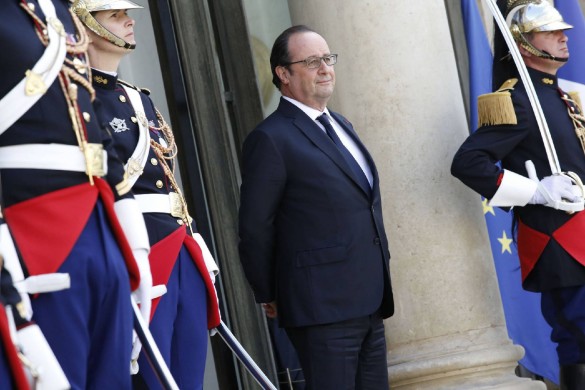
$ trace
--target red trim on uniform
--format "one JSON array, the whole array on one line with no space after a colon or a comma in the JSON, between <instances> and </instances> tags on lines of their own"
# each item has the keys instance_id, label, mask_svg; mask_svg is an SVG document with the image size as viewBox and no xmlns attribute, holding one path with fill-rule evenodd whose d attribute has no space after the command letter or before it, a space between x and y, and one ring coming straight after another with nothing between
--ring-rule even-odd
<instances>
[{"instance_id":1,"label":"red trim on uniform","mask_svg":"<svg viewBox=\"0 0 585 390\"><path fill-rule=\"evenodd\" d=\"M503 171L498 175L497 182L498 183L496 183L498 187L500 186L504 176L504 172Z\"/></svg>"},{"instance_id":2,"label":"red trim on uniform","mask_svg":"<svg viewBox=\"0 0 585 390\"><path fill-rule=\"evenodd\" d=\"M102 202L105 210L114 236L118 244L120 250L124 258L129 275L131 291L135 290L139 287L140 279L140 273L130 246L117 217L114 207L114 196L110 186L105 180L95 177L94 178L95 186L99 191Z\"/></svg>"},{"instance_id":3,"label":"red trim on uniform","mask_svg":"<svg viewBox=\"0 0 585 390\"><path fill-rule=\"evenodd\" d=\"M531 271L532 271L544 249L550 240L549 236L529 227L521 221L519 221L518 228L518 251L521 267L522 280L523 282Z\"/></svg>"},{"instance_id":4,"label":"red trim on uniform","mask_svg":"<svg viewBox=\"0 0 585 390\"><path fill-rule=\"evenodd\" d=\"M5 219L11 229L11 233L26 265L29 275L37 275L57 272L73 248L85 226L95 206L99 194L111 227L119 247L124 257L128 271L132 290L136 289L139 284L139 272L131 250L118 221L113 207L114 197L110 187L105 180L94 177L95 186L86 183L70 187L39 196L29 200L18 203L5 209Z\"/></svg>"},{"instance_id":5,"label":"red trim on uniform","mask_svg":"<svg viewBox=\"0 0 585 390\"><path fill-rule=\"evenodd\" d=\"M184 244L195 264L203 280L207 290L207 309L208 330L218 326L221 320L216 292L210 277L200 248L192 236L188 234L185 226L181 226L171 234L151 247L149 257L153 281L153 285L163 284L167 284L175 264L175 261L169 261L169 259L176 259L180 251L182 245ZM152 301L151 320L153 316L160 298L158 298Z\"/></svg>"},{"instance_id":6,"label":"red trim on uniform","mask_svg":"<svg viewBox=\"0 0 585 390\"><path fill-rule=\"evenodd\" d=\"M56 272L68 256L84 228L95 205L98 194L96 188L87 184L82 184L39 196L29 200L18 203L5 209L5 219L11 229L11 233L22 256L30 275L36 275Z\"/></svg>"},{"instance_id":7,"label":"red trim on uniform","mask_svg":"<svg viewBox=\"0 0 585 390\"><path fill-rule=\"evenodd\" d=\"M4 352L12 375L13 384L16 389L29 390L30 387L13 343L10 333L7 316L4 307L0 305L0 346Z\"/></svg>"},{"instance_id":8,"label":"red trim on uniform","mask_svg":"<svg viewBox=\"0 0 585 390\"><path fill-rule=\"evenodd\" d=\"M153 281L153 285L167 284L182 246L186 233L184 227L181 227L169 235L152 246L149 255L149 260ZM161 297L159 297L152 300L151 313L150 321L152 319ZM171 259L174 261L169 261Z\"/></svg>"},{"instance_id":9,"label":"red trim on uniform","mask_svg":"<svg viewBox=\"0 0 585 390\"><path fill-rule=\"evenodd\" d=\"M573 217L555 231L552 235L561 246L577 261L581 264L585 266L585 241L583 238L582 233L585 229L585 212L580 212Z\"/></svg>"},{"instance_id":10,"label":"red trim on uniform","mask_svg":"<svg viewBox=\"0 0 585 390\"><path fill-rule=\"evenodd\" d=\"M220 324L221 320L218 300L214 286L212 282L200 248L194 238L190 235L186 235L185 244L193 259L195 264L199 271L207 288L207 305L208 309L207 311L208 329L216 328Z\"/></svg>"}]
</instances>

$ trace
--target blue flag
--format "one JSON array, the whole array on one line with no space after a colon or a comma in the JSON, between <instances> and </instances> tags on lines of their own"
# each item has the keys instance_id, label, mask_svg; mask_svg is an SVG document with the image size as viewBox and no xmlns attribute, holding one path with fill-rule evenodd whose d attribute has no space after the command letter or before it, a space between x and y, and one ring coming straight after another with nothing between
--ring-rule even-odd
<instances>
[{"instance_id":1,"label":"blue flag","mask_svg":"<svg viewBox=\"0 0 585 390\"><path fill-rule=\"evenodd\" d=\"M511 231L512 215L497 208L492 208L484 198L483 208L490 240L509 337L517 344L523 346L526 352L524 358L518 362L532 372L550 380L555 383L559 383L559 372L556 345L550 339L551 327L545 322L540 309L540 294L529 292L522 289L521 282L520 264ZM470 83L470 128L474 131L477 127L477 108L476 103L478 95L491 92L491 76L492 54L488 39L477 6L476 0L461 0L461 4L469 59Z\"/></svg>"}]
</instances>

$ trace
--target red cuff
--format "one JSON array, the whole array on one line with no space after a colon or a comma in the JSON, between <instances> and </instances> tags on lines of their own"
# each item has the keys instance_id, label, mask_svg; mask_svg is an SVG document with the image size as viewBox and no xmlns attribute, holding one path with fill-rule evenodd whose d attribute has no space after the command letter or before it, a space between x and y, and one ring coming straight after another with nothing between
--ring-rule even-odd
<instances>
[{"instance_id":1,"label":"red cuff","mask_svg":"<svg viewBox=\"0 0 585 390\"><path fill-rule=\"evenodd\" d=\"M504 174L503 170L499 175L497 181L497 183L496 183L498 187L499 187L503 179Z\"/></svg>"}]
</instances>

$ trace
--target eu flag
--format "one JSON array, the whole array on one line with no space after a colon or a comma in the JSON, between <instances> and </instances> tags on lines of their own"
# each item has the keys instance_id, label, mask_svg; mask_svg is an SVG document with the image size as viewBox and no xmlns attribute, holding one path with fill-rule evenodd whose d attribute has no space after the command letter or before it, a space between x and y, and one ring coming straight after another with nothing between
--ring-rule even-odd
<instances>
[{"instance_id":1,"label":"eu flag","mask_svg":"<svg viewBox=\"0 0 585 390\"><path fill-rule=\"evenodd\" d=\"M483 208L490 240L508 332L513 342L524 347L526 352L524 357L519 363L532 372L559 384L559 370L555 344L550 341L551 328L545 321L540 310L540 294L524 291L521 286L520 264L511 231L511 213L507 213L499 209L490 207L484 198ZM491 92L492 84L492 53L482 20L479 13L476 0L461 0L461 5L469 59L470 85L470 129L475 130L477 126L477 110L476 103L478 95ZM562 3L571 1L563 0Z\"/></svg>"}]
</instances>

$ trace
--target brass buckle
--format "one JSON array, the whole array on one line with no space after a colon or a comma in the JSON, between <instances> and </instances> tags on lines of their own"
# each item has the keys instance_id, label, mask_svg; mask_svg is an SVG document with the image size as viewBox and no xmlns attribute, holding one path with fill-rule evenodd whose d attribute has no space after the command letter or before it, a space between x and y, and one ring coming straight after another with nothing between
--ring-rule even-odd
<instances>
[{"instance_id":1,"label":"brass buckle","mask_svg":"<svg viewBox=\"0 0 585 390\"><path fill-rule=\"evenodd\" d=\"M176 218L179 218L186 223L190 224L193 220L186 212L186 208L182 199L181 195L175 192L169 192L171 215Z\"/></svg>"},{"instance_id":2,"label":"brass buckle","mask_svg":"<svg viewBox=\"0 0 585 390\"><path fill-rule=\"evenodd\" d=\"M169 192L170 201L171 215L174 217L178 218L185 219L185 215L182 201L181 200L180 195L175 192Z\"/></svg>"},{"instance_id":3,"label":"brass buckle","mask_svg":"<svg viewBox=\"0 0 585 390\"><path fill-rule=\"evenodd\" d=\"M84 145L84 154L86 162L86 174L91 177L94 176L101 177L105 176L104 161L103 144L88 143Z\"/></svg>"}]
</instances>

